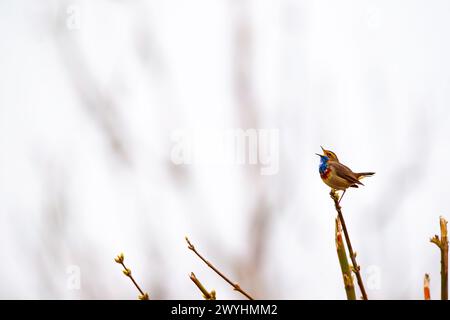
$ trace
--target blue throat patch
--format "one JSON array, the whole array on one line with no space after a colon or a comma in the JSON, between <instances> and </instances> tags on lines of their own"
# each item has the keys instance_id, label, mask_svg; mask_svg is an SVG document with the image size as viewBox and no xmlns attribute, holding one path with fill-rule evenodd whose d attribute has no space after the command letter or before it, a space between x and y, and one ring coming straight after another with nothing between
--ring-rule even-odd
<instances>
[{"instance_id":1,"label":"blue throat patch","mask_svg":"<svg viewBox=\"0 0 450 320\"><path fill-rule=\"evenodd\" d=\"M329 158L325 156L321 156L321 160L320 164L319 169L320 174L323 174L326 170L328 167L328 163L327 165Z\"/></svg>"}]
</instances>

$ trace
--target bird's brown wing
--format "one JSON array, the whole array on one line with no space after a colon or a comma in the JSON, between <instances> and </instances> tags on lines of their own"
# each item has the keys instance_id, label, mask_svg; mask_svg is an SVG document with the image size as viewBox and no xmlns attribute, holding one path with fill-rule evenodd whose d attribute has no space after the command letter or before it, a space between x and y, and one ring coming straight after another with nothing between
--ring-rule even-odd
<instances>
[{"instance_id":1,"label":"bird's brown wing","mask_svg":"<svg viewBox=\"0 0 450 320\"><path fill-rule=\"evenodd\" d=\"M358 179L358 178L354 172L346 166L338 162L330 161L329 160L328 165L335 171L336 175L352 183L356 184L363 185Z\"/></svg>"}]
</instances>

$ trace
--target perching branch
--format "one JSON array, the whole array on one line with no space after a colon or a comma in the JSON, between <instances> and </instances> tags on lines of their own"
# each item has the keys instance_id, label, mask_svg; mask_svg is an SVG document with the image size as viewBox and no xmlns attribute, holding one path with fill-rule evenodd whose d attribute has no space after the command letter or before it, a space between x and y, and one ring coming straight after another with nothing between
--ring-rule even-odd
<instances>
[{"instance_id":1,"label":"perching branch","mask_svg":"<svg viewBox=\"0 0 450 320\"><path fill-rule=\"evenodd\" d=\"M431 242L437 245L441 252L441 300L448 300L448 251L449 245L448 240L447 225L447 221L442 217L440 217L440 223L441 239L436 235L430 239Z\"/></svg>"},{"instance_id":2,"label":"perching branch","mask_svg":"<svg viewBox=\"0 0 450 320\"><path fill-rule=\"evenodd\" d=\"M424 299L427 300L431 300L430 289L430 278L428 274L425 274L424 281Z\"/></svg>"},{"instance_id":3,"label":"perching branch","mask_svg":"<svg viewBox=\"0 0 450 320\"><path fill-rule=\"evenodd\" d=\"M223 279L233 287L235 291L237 291L244 295L244 296L250 300L254 300L254 298L241 288L238 283L234 283L215 267L198 252L187 237L185 237L185 239L188 244L188 249L189 249L195 253L205 264L215 272Z\"/></svg>"},{"instance_id":4,"label":"perching branch","mask_svg":"<svg viewBox=\"0 0 450 320\"><path fill-rule=\"evenodd\" d=\"M362 296L364 300L368 300L367 294L365 290L360 271L360 267L356 261L356 253L353 252L353 250L348 233L341 209L341 207L339 204L339 199L337 193L333 190L329 193L334 202L336 210L338 214L338 217L342 225L342 229L343 229L349 253L353 266L353 270L355 273L357 280Z\"/></svg>"},{"instance_id":5,"label":"perching branch","mask_svg":"<svg viewBox=\"0 0 450 320\"><path fill-rule=\"evenodd\" d=\"M204 286L202 284L196 277L194 273L192 272L189 277L194 283L202 293L205 300L216 300L216 294L215 290L213 290L210 292L208 292Z\"/></svg>"},{"instance_id":6,"label":"perching branch","mask_svg":"<svg viewBox=\"0 0 450 320\"><path fill-rule=\"evenodd\" d=\"M351 269L349 265L345 248L342 237L342 227L339 218L336 218L336 223L335 236L337 252L340 265L343 277L344 284L347 297L348 300L356 300L356 296L355 291Z\"/></svg>"},{"instance_id":7,"label":"perching branch","mask_svg":"<svg viewBox=\"0 0 450 320\"><path fill-rule=\"evenodd\" d=\"M121 264L124 269L123 271L124 275L131 279L131 280L140 293L140 294L138 297L139 300L149 300L149 296L148 293L144 292L137 283L133 277L131 273L131 269L127 268L124 263L124 255L125 254L121 253L115 258L115 262L119 264Z\"/></svg>"}]
</instances>

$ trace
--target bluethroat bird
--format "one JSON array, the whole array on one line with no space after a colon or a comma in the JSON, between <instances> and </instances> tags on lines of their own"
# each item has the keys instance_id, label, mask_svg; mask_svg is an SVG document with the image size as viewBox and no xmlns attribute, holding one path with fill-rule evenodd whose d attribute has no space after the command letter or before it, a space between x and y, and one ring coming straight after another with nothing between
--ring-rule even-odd
<instances>
[{"instance_id":1,"label":"bluethroat bird","mask_svg":"<svg viewBox=\"0 0 450 320\"><path fill-rule=\"evenodd\" d=\"M374 175L374 172L364 172L356 173L354 172L346 166L340 163L335 153L329 150L325 150L322 146L323 154L324 155L316 154L321 157L319 171L322 181L334 190L338 190L343 191L343 193L339 200L339 204L346 191L348 187L358 188L359 185L364 186L360 181L362 178Z\"/></svg>"}]
</instances>

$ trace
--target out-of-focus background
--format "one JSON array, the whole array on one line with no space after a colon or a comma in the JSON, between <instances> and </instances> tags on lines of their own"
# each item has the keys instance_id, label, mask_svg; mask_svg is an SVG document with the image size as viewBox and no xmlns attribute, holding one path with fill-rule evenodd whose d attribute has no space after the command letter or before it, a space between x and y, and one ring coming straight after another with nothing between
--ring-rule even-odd
<instances>
[{"instance_id":1,"label":"out-of-focus background","mask_svg":"<svg viewBox=\"0 0 450 320\"><path fill-rule=\"evenodd\" d=\"M2 260L0 267L0 299L135 299L138 293L113 259L121 251L138 282L155 299L202 299L187 275L193 271L208 289L215 289L219 299L242 298L188 250L183 236L188 235L200 252L257 298L294 299L345 299L344 291L334 243L335 211L327 189L318 175L320 144L336 152L341 161L356 171L376 171L363 188L348 191L342 205L370 299L422 299L423 273L430 272L432 297L439 297L439 251L428 239L439 231L439 214L450 218L450 173L446 164L450 156L450 41L449 1L326 1L272 0L34 1L4 0L0 2L0 237ZM263 163L203 161L214 149L210 146L189 163L177 164L173 157L177 134L195 143L212 134L241 129L277 131L273 159L277 165L271 174L262 174Z\"/></svg>"}]
</instances>

